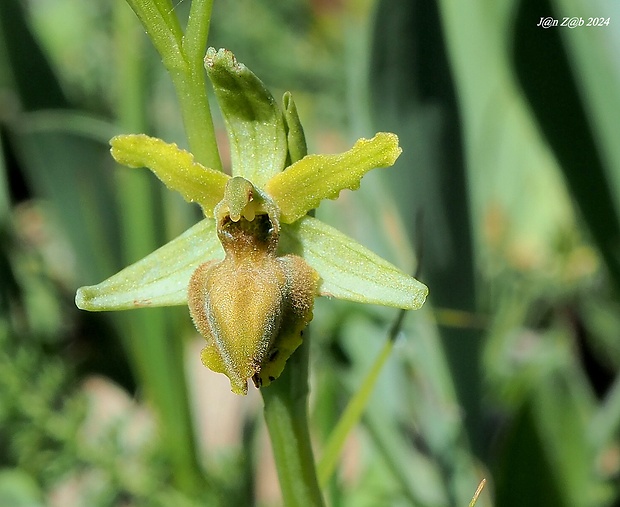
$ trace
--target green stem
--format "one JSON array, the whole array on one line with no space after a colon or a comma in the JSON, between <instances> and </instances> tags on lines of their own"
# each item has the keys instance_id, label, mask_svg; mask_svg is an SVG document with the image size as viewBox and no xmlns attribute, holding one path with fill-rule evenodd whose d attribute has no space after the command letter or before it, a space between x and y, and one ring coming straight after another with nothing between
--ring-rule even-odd
<instances>
[{"instance_id":1,"label":"green stem","mask_svg":"<svg viewBox=\"0 0 620 507\"><path fill-rule=\"evenodd\" d=\"M284 503L288 507L322 507L324 504L317 478L309 431L307 414L308 394L308 362L309 350L307 334L303 343L288 361L285 369L280 378L268 387L261 389L264 402L264 415L270 435Z\"/></svg>"},{"instance_id":2,"label":"green stem","mask_svg":"<svg viewBox=\"0 0 620 507\"><path fill-rule=\"evenodd\" d=\"M197 161L207 167L217 170L223 170L216 141L215 132L210 111L206 89L206 82L203 68L197 69L193 66L187 71L171 75L178 98L190 150Z\"/></svg>"},{"instance_id":3,"label":"green stem","mask_svg":"<svg viewBox=\"0 0 620 507\"><path fill-rule=\"evenodd\" d=\"M208 167L218 170L222 169L207 94L205 72L203 65L203 59L206 49L213 0L193 0L185 34L183 34L171 3L165 0L126 0L142 23L153 44L160 55L163 63L171 77L178 99L189 147L197 161Z\"/></svg>"},{"instance_id":4,"label":"green stem","mask_svg":"<svg viewBox=\"0 0 620 507\"><path fill-rule=\"evenodd\" d=\"M175 73L173 69L169 69L181 108L184 123L190 149L197 161L208 167L217 170L222 170L208 98L206 87L206 73L204 67L204 57L206 50L213 0L193 0L185 33L182 43L182 52L185 58L186 66L181 73Z\"/></svg>"},{"instance_id":5,"label":"green stem","mask_svg":"<svg viewBox=\"0 0 620 507\"><path fill-rule=\"evenodd\" d=\"M165 0L161 1L145 0L126 0L141 22L145 29L149 38L162 58L164 65L168 68L175 65L181 65L182 59L181 55L182 31L178 19L175 14L171 2Z\"/></svg>"}]
</instances>

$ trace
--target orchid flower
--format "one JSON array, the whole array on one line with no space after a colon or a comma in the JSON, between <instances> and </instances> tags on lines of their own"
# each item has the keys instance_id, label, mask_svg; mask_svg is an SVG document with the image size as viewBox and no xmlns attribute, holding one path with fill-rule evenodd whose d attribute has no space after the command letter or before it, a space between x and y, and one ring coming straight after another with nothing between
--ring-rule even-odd
<instances>
[{"instance_id":1,"label":"orchid flower","mask_svg":"<svg viewBox=\"0 0 620 507\"><path fill-rule=\"evenodd\" d=\"M338 155L307 155L303 132L291 94L285 94L281 110L260 80L228 51L209 48L204 61L228 131L231 149L232 176L199 164L189 152L147 135L122 135L111 139L111 153L118 163L134 168L147 167L169 188L201 206L205 218L178 237L100 284L79 288L76 298L77 307L90 311L119 310L150 306L188 305L194 324L206 341L201 360L210 369L228 375L233 393L246 394L248 378L258 387L267 386L279 376L292 353L301 343L303 330L311 320L314 297L324 296L414 310L423 305L428 291L426 286L332 227L308 214L325 198L335 199L343 189L357 189L364 174L374 168L392 166L401 152L396 134L378 133L371 139L359 139L350 150Z\"/></svg>"}]
</instances>

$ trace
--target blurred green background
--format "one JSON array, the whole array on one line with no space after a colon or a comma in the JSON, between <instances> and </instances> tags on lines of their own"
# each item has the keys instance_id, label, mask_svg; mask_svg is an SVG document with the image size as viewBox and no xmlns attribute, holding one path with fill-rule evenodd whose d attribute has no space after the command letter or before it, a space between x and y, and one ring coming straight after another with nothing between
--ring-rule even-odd
<instances>
[{"instance_id":1,"label":"blurred green background","mask_svg":"<svg viewBox=\"0 0 620 507\"><path fill-rule=\"evenodd\" d=\"M369 173L359 191L321 205L317 214L428 284L432 296L423 310L409 314L362 418L350 436L339 467L325 491L330 506L467 506L481 478L488 480L477 506L608 506L620 504L620 304L620 3L610 0L289 0L215 0L209 44L230 49L279 96L287 89L294 93L312 152L337 152L381 129L398 133L404 151L395 168ZM0 14L0 506L268 506L281 504L257 394L235 398L223 379L200 366L200 342L185 308L146 309L116 314L87 314L72 303L76 287L98 282L182 232L199 219L199 211L161 187L148 172L115 168L106 143L115 134L143 132L186 146L171 82L129 7L120 0L2 0ZM311 420L317 458L337 421L385 342L397 311L318 299L312 333ZM537 26L544 17L584 19L574 28ZM183 20L190 0L173 6ZM226 163L225 135L219 122L223 158Z\"/></svg>"}]
</instances>

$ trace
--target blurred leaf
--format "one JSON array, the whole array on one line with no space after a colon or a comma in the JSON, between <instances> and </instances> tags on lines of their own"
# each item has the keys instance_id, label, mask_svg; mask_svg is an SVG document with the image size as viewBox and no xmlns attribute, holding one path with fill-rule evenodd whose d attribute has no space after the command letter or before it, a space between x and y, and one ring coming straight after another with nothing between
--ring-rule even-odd
<instances>
[{"instance_id":1,"label":"blurred leaf","mask_svg":"<svg viewBox=\"0 0 620 507\"><path fill-rule=\"evenodd\" d=\"M586 422L591 414L591 400L584 396L583 388L584 382L570 367L564 367L540 378L532 385L530 394L519 411L519 415L511 423L508 437L504 441L496 475L498 505L517 506L530 504L578 507L607 505L611 498L612 489L604 484L603 477L593 473L594 453L588 434Z\"/></svg>"},{"instance_id":2,"label":"blurred leaf","mask_svg":"<svg viewBox=\"0 0 620 507\"><path fill-rule=\"evenodd\" d=\"M612 488L604 483L603 478L595 469L595 450L589 438L587 421L593 416L593 398L587 387L587 383L576 365L568 365L565 369L550 376L537 387L534 398L536 423L547 454L551 462L551 469L565 503L574 507L604 505L611 501Z\"/></svg>"},{"instance_id":3,"label":"blurred leaf","mask_svg":"<svg viewBox=\"0 0 620 507\"><path fill-rule=\"evenodd\" d=\"M154 249L163 229L159 191L154 178L136 173L136 179L114 172L108 145L100 138L108 136L108 129L117 130L109 124L81 112L68 112L70 106L59 91L60 87L23 19L16 3L11 0L10 8L15 7L14 17L6 18L3 4L2 22L10 18L10 27L3 26L2 36L11 28L10 41L0 41L9 48L10 58L5 58L3 70L15 101L33 114L21 114L17 109L7 119L6 127L11 149L16 153L20 169L33 195L51 201L55 214L77 252L79 279L90 282L106 277L117 270L124 255L136 259L142 251ZM197 462L192 423L187 402L184 368L184 342L178 338L180 325L166 321L163 314L153 310L131 318L127 316L109 316L117 324L143 389L158 411L168 459L173 463L172 469L176 487L194 493L202 478ZM144 67L138 65L123 84L130 92L143 81L138 80ZM136 20L132 34L123 31L127 41L133 41L130 35L141 32ZM118 56L132 56L129 51L121 51ZM119 9L126 9L129 16L134 16L124 4ZM140 106L136 103L129 115ZM118 211L120 202L123 207L122 214Z\"/></svg>"},{"instance_id":4,"label":"blurred leaf","mask_svg":"<svg viewBox=\"0 0 620 507\"><path fill-rule=\"evenodd\" d=\"M461 108L462 118L472 215L472 230L480 273L494 286L497 264L506 264L519 270L548 270L556 253L552 239L562 230L576 231L573 208L556 161L542 138L525 100L515 81L508 48L508 27L512 24L516 0L492 3L478 0L467 5L460 3L441 0L442 16ZM488 301L493 306L495 299Z\"/></svg>"},{"instance_id":5,"label":"blurred leaf","mask_svg":"<svg viewBox=\"0 0 620 507\"><path fill-rule=\"evenodd\" d=\"M375 29L371 83L378 128L398 133L404 150L390 179L393 191L411 225L417 212L423 215L423 231L416 231L416 237L423 243L420 279L429 286L431 303L436 306L471 311L475 308L474 280L469 202L461 136L460 117L437 4L430 0L383 0L378 7ZM480 376L479 369L479 332L469 329L442 328L442 335L458 395L465 414L464 421L469 436L476 449L481 450L479 427Z\"/></svg>"},{"instance_id":6,"label":"blurred leaf","mask_svg":"<svg viewBox=\"0 0 620 507\"><path fill-rule=\"evenodd\" d=\"M555 13L561 20L563 12L554 8L549 0L521 0L515 21L513 37L514 64L517 75L542 131L560 164L567 184L614 281L616 288L620 288L620 220L608 174L592 128L589 112L580 95L578 86L560 34L561 27L546 29L536 26L541 13Z\"/></svg>"},{"instance_id":7,"label":"blurred leaf","mask_svg":"<svg viewBox=\"0 0 620 507\"><path fill-rule=\"evenodd\" d=\"M43 507L42 495L35 480L22 470L16 469L4 469L0 471L0 506L23 507Z\"/></svg>"},{"instance_id":8,"label":"blurred leaf","mask_svg":"<svg viewBox=\"0 0 620 507\"><path fill-rule=\"evenodd\" d=\"M363 427L369 435L382 461L404 496L410 504L424 506L445 506L453 504L449 499L451 494L446 487L446 478L442 476L441 464L437 462L435 437L441 440L442 451L453 451L454 436L460 432L459 419L455 417L456 405L439 344L439 338L432 330L429 334L424 326L411 324L425 309L413 314L408 312L402 331L393 347L394 353L389 356L377 380L363 415ZM387 346L381 344L381 339L385 334L385 325L380 325L367 314L353 313L348 316L340 340L353 366L346 375L339 375L352 392L356 392L363 384L369 370L381 360ZM413 366L414 373L409 371L411 354L420 361ZM425 425L432 420L436 434L429 436L429 427ZM414 445L411 441L412 434L421 445ZM417 368L424 362L427 368ZM393 318L393 312L384 312ZM428 449L434 454L429 456ZM445 380L449 385L442 385Z\"/></svg>"},{"instance_id":9,"label":"blurred leaf","mask_svg":"<svg viewBox=\"0 0 620 507\"><path fill-rule=\"evenodd\" d=\"M184 334L189 331L189 320L186 313L184 321L171 309L152 308L118 316L126 347L147 399L151 400L157 411L161 438L172 467L171 472L173 483L182 493L194 495L201 489L204 479L198 460L194 427L188 400L188 389L185 372L185 351ZM130 264L151 252L166 241L162 200L162 189L158 181L145 171L120 169L116 175L115 200L120 225L117 243L120 247L123 265ZM150 92L146 62L140 51L142 27L122 1L114 4L114 31L119 95L116 105L116 114L123 130L136 133L149 131L145 104ZM171 75L175 86L182 82L190 88L185 90L181 102L187 106L193 95L201 104L193 103L193 112L199 115L205 105L204 79L196 91L196 81L185 73L186 67L183 61L181 72ZM167 9L164 15L178 28L177 13ZM170 63L172 50L160 55L166 64ZM137 2L144 4L146 11L154 7L147 2ZM158 5L160 12L167 0L161 0ZM180 38L180 31L173 28L174 37ZM204 142L200 148L201 153L208 146ZM164 42L168 34L159 34ZM109 276L115 269L104 275Z\"/></svg>"},{"instance_id":10,"label":"blurred leaf","mask_svg":"<svg viewBox=\"0 0 620 507\"><path fill-rule=\"evenodd\" d=\"M4 56L4 61L0 61L7 85L15 101L24 111L37 112L30 115L19 114L2 119L7 121L8 140L19 159L19 167L33 192L50 199L59 215L59 219L76 248L83 274L90 272L95 276L109 272L118 261L118 255L113 249L116 232L111 176L110 171L101 171L101 158L107 155L107 147L100 143L100 137L107 127L102 121L95 120L83 114L54 111L60 109L67 110L70 106L52 69L30 30L19 1L9 0L3 4L3 14L0 20L0 55ZM96 179L91 177L93 171L99 172Z\"/></svg>"},{"instance_id":11,"label":"blurred leaf","mask_svg":"<svg viewBox=\"0 0 620 507\"><path fill-rule=\"evenodd\" d=\"M586 26L579 29L559 31L575 78L575 82L586 110L597 148L600 152L604 170L612 191L616 209L620 209L620 145L617 141L620 137L620 62L617 56L620 51L620 42L618 24L611 25L611 20L619 19L620 13L620 4L612 0L600 0L594 8L596 12L590 12L593 7L588 0L552 0L552 5L556 12L582 16ZM610 25L587 26L592 18L605 23L609 19Z\"/></svg>"},{"instance_id":12,"label":"blurred leaf","mask_svg":"<svg viewBox=\"0 0 620 507\"><path fill-rule=\"evenodd\" d=\"M0 133L0 227L4 227L9 218L10 208L10 197L8 173L4 152L4 145L5 137Z\"/></svg>"},{"instance_id":13,"label":"blurred leaf","mask_svg":"<svg viewBox=\"0 0 620 507\"><path fill-rule=\"evenodd\" d=\"M353 428L358 424L381 372L391 354L396 336L400 331L405 312L401 309L383 347L373 363L371 368L363 379L359 387L347 404L338 422L330 434L321 458L317 463L317 473L320 486L325 487L333 473L347 438Z\"/></svg>"},{"instance_id":14,"label":"blurred leaf","mask_svg":"<svg viewBox=\"0 0 620 507\"><path fill-rule=\"evenodd\" d=\"M510 425L502 439L502 446L501 459L498 463L494 472L495 484L495 494L497 505L504 507L521 507L525 505L541 505L559 507L568 505L564 500L553 477L552 467L544 450L544 444L537 432L534 421L533 409L532 405L525 405L516 415Z\"/></svg>"},{"instance_id":15,"label":"blurred leaf","mask_svg":"<svg viewBox=\"0 0 620 507\"><path fill-rule=\"evenodd\" d=\"M1 71L4 75L0 82L13 85L18 103L25 111L53 108L68 108L68 103L50 65L33 36L29 28L23 12L22 3L18 0L4 0L0 20L0 54L6 61L0 61Z\"/></svg>"},{"instance_id":16,"label":"blurred leaf","mask_svg":"<svg viewBox=\"0 0 620 507\"><path fill-rule=\"evenodd\" d=\"M118 234L118 219L115 210L113 173L104 161L109 156L108 147L101 143L91 141L83 137L65 133L61 131L49 131L32 128L26 117L12 137L29 184L36 195L46 197L52 204L64 229L76 250L82 277L90 279L106 276L120 264L117 242Z\"/></svg>"},{"instance_id":17,"label":"blurred leaf","mask_svg":"<svg viewBox=\"0 0 620 507\"><path fill-rule=\"evenodd\" d=\"M591 441L596 449L599 450L610 444L613 444L616 437L620 431L620 376L617 376L597 412L590 422L588 433Z\"/></svg>"}]
</instances>

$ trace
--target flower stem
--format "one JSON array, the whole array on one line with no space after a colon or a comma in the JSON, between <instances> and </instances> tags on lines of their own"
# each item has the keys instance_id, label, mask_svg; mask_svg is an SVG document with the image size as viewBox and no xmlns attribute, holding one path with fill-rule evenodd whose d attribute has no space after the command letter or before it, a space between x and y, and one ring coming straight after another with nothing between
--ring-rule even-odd
<instances>
[{"instance_id":1,"label":"flower stem","mask_svg":"<svg viewBox=\"0 0 620 507\"><path fill-rule=\"evenodd\" d=\"M222 167L217 146L214 128L207 98L205 77L202 69L190 68L188 71L171 75L178 98L190 150L197 161L205 166L215 170L222 170Z\"/></svg>"},{"instance_id":2,"label":"flower stem","mask_svg":"<svg viewBox=\"0 0 620 507\"><path fill-rule=\"evenodd\" d=\"M206 88L206 73L204 67L204 61L212 9L213 0L192 0L190 13L182 43L182 52L186 61L186 67L179 73L169 69L181 108L183 120L190 149L197 161L208 167L217 170L222 170Z\"/></svg>"},{"instance_id":3,"label":"flower stem","mask_svg":"<svg viewBox=\"0 0 620 507\"><path fill-rule=\"evenodd\" d=\"M270 435L284 503L288 507L322 507L324 503L318 483L309 432L307 415L308 381L308 359L309 353L308 336L288 361L285 369L280 378L269 386L261 389L264 402L264 415Z\"/></svg>"},{"instance_id":4,"label":"flower stem","mask_svg":"<svg viewBox=\"0 0 620 507\"><path fill-rule=\"evenodd\" d=\"M206 91L206 81L203 60L206 49L213 0L193 0L185 33L184 35L170 0L126 0L141 21L151 41L160 55L163 63L171 78L178 98L190 150L198 162L217 171L222 169L216 141L215 132Z\"/></svg>"}]
</instances>

